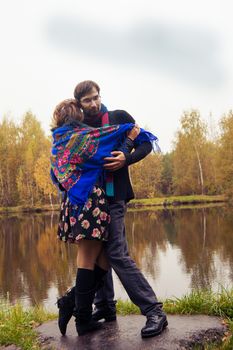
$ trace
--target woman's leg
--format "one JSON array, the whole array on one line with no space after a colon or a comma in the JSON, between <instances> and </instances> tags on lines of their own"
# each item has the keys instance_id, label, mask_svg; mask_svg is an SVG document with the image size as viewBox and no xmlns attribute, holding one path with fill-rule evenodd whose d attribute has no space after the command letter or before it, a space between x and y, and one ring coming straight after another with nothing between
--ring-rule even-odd
<instances>
[{"instance_id":1,"label":"woman's leg","mask_svg":"<svg viewBox=\"0 0 233 350\"><path fill-rule=\"evenodd\" d=\"M97 265L104 270L106 270L106 272L109 268L110 267L107 257L104 247L103 247L96 261L96 265Z\"/></svg>"},{"instance_id":2,"label":"woman's leg","mask_svg":"<svg viewBox=\"0 0 233 350\"><path fill-rule=\"evenodd\" d=\"M78 268L88 269L90 270L94 270L95 264L98 258L101 253L102 247L102 242L100 241L93 240L81 239L78 244L77 265Z\"/></svg>"},{"instance_id":3,"label":"woman's leg","mask_svg":"<svg viewBox=\"0 0 233 350\"><path fill-rule=\"evenodd\" d=\"M101 258L101 262L107 267L106 263L104 264L104 259L101 254L102 248L102 242L98 241L90 240L81 239L78 246L77 267L78 267L77 274L75 290L75 309L74 314L76 318L76 328L79 335L82 335L86 333L94 330L100 328L101 324L97 322L92 320L92 305L96 290L98 287L100 280L107 271L96 265L98 258Z\"/></svg>"},{"instance_id":4,"label":"woman's leg","mask_svg":"<svg viewBox=\"0 0 233 350\"><path fill-rule=\"evenodd\" d=\"M103 284L103 278L107 272L110 266L109 265L105 251L103 248L103 244L101 242L97 241L83 240L83 242L80 241L77 258L77 267L80 268L84 268L90 270L94 270L95 275L96 289L102 288Z\"/></svg>"},{"instance_id":5,"label":"woman's leg","mask_svg":"<svg viewBox=\"0 0 233 350\"><path fill-rule=\"evenodd\" d=\"M102 243L98 241L93 241L81 240L79 243L77 260L77 264L79 268L86 268L92 270L94 269L95 285L96 290L102 287L103 283L103 278L107 271L109 266L107 260L104 250L102 247ZM66 333L67 326L73 314L75 306L75 286L69 290L60 298L59 298L57 303L59 310L58 325L61 332L64 336ZM97 254L98 256L96 260Z\"/></svg>"}]
</instances>

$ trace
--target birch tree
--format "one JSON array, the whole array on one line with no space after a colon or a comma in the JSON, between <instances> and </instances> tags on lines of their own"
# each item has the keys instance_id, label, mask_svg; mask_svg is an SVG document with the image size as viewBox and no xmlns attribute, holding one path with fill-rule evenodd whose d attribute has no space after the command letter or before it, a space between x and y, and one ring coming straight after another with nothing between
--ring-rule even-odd
<instances>
[{"instance_id":1,"label":"birch tree","mask_svg":"<svg viewBox=\"0 0 233 350\"><path fill-rule=\"evenodd\" d=\"M174 171L174 183L177 193L182 194L186 194L199 193L204 194L205 190L205 180L203 163L205 152L205 147L207 143L206 132L206 124L201 120L199 112L197 110L193 110L184 112L184 113L181 119L181 128L178 132L176 137L173 161Z\"/></svg>"}]
</instances>

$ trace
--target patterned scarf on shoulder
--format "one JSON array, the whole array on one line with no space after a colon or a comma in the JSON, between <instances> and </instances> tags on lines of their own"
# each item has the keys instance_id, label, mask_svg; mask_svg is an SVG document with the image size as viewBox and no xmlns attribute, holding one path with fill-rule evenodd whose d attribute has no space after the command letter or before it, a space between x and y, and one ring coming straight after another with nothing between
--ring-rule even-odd
<instances>
[{"instance_id":1,"label":"patterned scarf on shoulder","mask_svg":"<svg viewBox=\"0 0 233 350\"><path fill-rule=\"evenodd\" d=\"M53 139L53 143L51 153L51 178L56 185L60 184L68 193L69 199L72 204L81 205L85 204L93 189L93 187L103 170L104 158L111 156L111 151L115 150L120 147L125 139L127 132L135 126L131 123L125 124L100 127L94 129L82 123L78 122L71 125L65 125L54 130L52 135ZM152 143L157 142L157 137L141 128L140 133L135 141L137 143L148 141Z\"/></svg>"}]
</instances>

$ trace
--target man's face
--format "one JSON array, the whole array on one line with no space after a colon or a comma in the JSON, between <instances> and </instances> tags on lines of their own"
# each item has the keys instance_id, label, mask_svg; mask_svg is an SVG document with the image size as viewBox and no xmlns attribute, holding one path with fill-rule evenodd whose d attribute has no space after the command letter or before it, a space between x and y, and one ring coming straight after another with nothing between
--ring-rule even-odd
<instances>
[{"instance_id":1,"label":"man's face","mask_svg":"<svg viewBox=\"0 0 233 350\"><path fill-rule=\"evenodd\" d=\"M101 100L98 91L93 87L91 91L87 94L81 97L80 102L81 107L84 113L89 115L93 115L94 116L98 114L101 108Z\"/></svg>"}]
</instances>

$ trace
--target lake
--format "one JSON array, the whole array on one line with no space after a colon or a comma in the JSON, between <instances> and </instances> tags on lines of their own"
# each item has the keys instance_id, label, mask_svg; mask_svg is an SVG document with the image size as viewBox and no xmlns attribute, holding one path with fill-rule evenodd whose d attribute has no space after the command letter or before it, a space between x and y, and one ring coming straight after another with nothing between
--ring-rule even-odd
<instances>
[{"instance_id":1,"label":"lake","mask_svg":"<svg viewBox=\"0 0 233 350\"><path fill-rule=\"evenodd\" d=\"M179 297L197 288L210 288L216 291L222 286L226 288L232 288L233 276L233 208L221 205L212 207L200 208L201 207L152 210L128 211L126 218L126 228L130 254L147 278L160 299L171 297ZM41 303L52 311L56 310L55 302L57 297L63 293L68 287L73 285L76 273L76 260L77 246L59 241L56 236L58 213L47 212L46 214L39 214L29 213L0 216L0 297L8 297L12 302L19 300L26 306ZM127 295L116 276L114 275L115 294L117 298L127 299Z\"/></svg>"}]
</instances>

